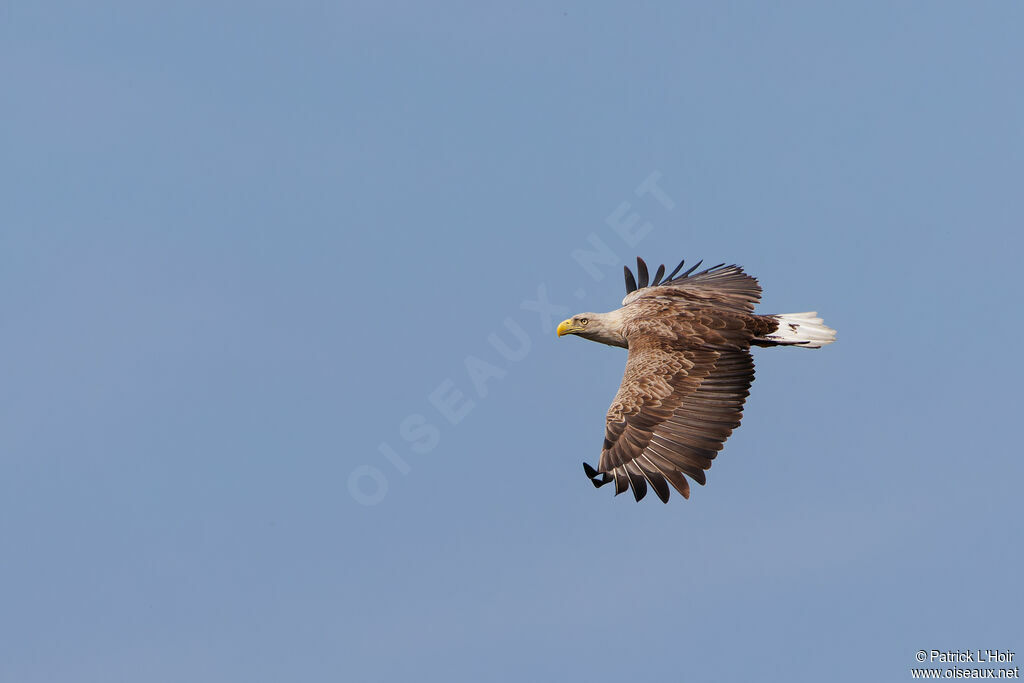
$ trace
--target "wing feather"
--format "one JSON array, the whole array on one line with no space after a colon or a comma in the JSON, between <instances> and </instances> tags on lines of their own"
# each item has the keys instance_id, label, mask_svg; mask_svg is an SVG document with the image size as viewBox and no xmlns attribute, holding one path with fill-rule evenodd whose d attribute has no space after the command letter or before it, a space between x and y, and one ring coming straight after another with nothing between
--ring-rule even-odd
<instances>
[{"instance_id":1,"label":"wing feather","mask_svg":"<svg viewBox=\"0 0 1024 683\"><path fill-rule=\"evenodd\" d=\"M637 257L637 266L638 288L646 288L649 284L649 274L647 266L643 258Z\"/></svg>"},{"instance_id":2,"label":"wing feather","mask_svg":"<svg viewBox=\"0 0 1024 683\"><path fill-rule=\"evenodd\" d=\"M625 464L625 468L628 480L633 492L636 502L645 497L647 490L646 480L643 473L637 465L635 460L631 460Z\"/></svg>"},{"instance_id":3,"label":"wing feather","mask_svg":"<svg viewBox=\"0 0 1024 683\"><path fill-rule=\"evenodd\" d=\"M641 469L650 485L662 501L667 503L670 493L664 474L649 455L643 454L636 460L637 464Z\"/></svg>"},{"instance_id":4,"label":"wing feather","mask_svg":"<svg viewBox=\"0 0 1024 683\"><path fill-rule=\"evenodd\" d=\"M662 278L665 273L665 268L664 264L660 264L656 272L653 280L650 286L657 286L662 280Z\"/></svg>"},{"instance_id":5,"label":"wing feather","mask_svg":"<svg viewBox=\"0 0 1024 683\"><path fill-rule=\"evenodd\" d=\"M633 274L627 266L624 266L624 274L627 294L634 292L637 288L637 284L634 278Z\"/></svg>"}]
</instances>

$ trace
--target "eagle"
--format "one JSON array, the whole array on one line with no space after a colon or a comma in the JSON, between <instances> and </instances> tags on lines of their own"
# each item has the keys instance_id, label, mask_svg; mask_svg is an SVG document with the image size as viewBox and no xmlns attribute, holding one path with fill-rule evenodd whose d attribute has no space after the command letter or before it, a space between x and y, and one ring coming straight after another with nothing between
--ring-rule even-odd
<instances>
[{"instance_id":1,"label":"eagle","mask_svg":"<svg viewBox=\"0 0 1024 683\"><path fill-rule=\"evenodd\" d=\"M704 486L705 473L731 433L740 425L744 403L755 375L750 346L816 348L835 342L836 331L824 325L816 312L763 315L753 313L762 291L757 279L745 273L740 266L720 264L695 273L702 261L680 274L685 260L665 277L665 265L660 265L651 280L646 263L638 256L636 279L628 266L624 267L626 294L619 309L605 313L579 313L557 325L556 336L575 335L596 342L629 349L622 383L607 413L603 445L597 469L584 461L584 471L596 488L614 481L616 496L630 488L637 502L645 497L649 484L663 503L670 500L669 484L685 498L690 496L689 478Z\"/></svg>"}]
</instances>

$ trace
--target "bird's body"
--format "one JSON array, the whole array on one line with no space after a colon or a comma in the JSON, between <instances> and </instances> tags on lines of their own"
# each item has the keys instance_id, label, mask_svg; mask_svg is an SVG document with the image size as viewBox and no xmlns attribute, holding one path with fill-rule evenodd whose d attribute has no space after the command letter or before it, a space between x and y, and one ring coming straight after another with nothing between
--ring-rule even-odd
<instances>
[{"instance_id":1,"label":"bird's body","mask_svg":"<svg viewBox=\"0 0 1024 683\"><path fill-rule=\"evenodd\" d=\"M755 374L750 345L820 347L835 340L835 331L823 325L815 313L760 315L753 312L762 292L756 280L737 266L717 266L691 276L696 267L677 277L682 264L663 281L664 265L659 268L650 286L646 264L638 258L639 287L626 267L627 295L621 308L607 313L582 313L559 324L558 335L573 334L598 342L630 349L623 380L606 416L606 432L598 469L584 463L585 471L597 487L614 480L617 494L631 488L637 501L644 497L649 483L662 501L668 502L670 483L683 497L690 497L687 476L704 485L706 470L742 417L742 408Z\"/></svg>"}]
</instances>

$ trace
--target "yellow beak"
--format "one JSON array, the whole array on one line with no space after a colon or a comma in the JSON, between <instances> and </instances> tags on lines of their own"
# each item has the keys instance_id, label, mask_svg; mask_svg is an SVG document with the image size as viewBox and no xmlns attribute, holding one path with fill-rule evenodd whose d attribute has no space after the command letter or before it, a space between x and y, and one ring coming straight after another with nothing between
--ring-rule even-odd
<instances>
[{"instance_id":1,"label":"yellow beak","mask_svg":"<svg viewBox=\"0 0 1024 683\"><path fill-rule=\"evenodd\" d=\"M558 337L569 334L573 331L572 319L568 319L563 321L557 326L556 333Z\"/></svg>"}]
</instances>

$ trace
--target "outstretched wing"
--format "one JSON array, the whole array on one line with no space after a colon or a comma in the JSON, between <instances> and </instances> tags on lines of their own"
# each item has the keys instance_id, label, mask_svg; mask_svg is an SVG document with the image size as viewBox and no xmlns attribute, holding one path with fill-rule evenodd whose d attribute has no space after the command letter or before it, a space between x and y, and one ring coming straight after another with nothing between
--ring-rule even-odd
<instances>
[{"instance_id":1,"label":"outstretched wing","mask_svg":"<svg viewBox=\"0 0 1024 683\"><path fill-rule=\"evenodd\" d=\"M605 438L598 469L585 464L584 469L597 487L614 480L617 495L631 488L637 501L645 497L648 483L664 503L669 499L669 484L687 499L690 491L687 476L704 485L706 471L726 440L740 423L743 405L754 376L753 362L747 346L750 333L732 321L726 321L725 330L714 330L715 319L676 321L677 340L643 331L630 336L630 350L622 383L607 415Z\"/></svg>"},{"instance_id":2,"label":"outstretched wing","mask_svg":"<svg viewBox=\"0 0 1024 683\"><path fill-rule=\"evenodd\" d=\"M624 306L642 297L680 297L696 303L707 303L726 307L743 312L753 312L755 304L760 301L761 289L757 279L743 272L741 266L721 264L691 275L701 264L700 261L682 274L677 275L685 263L685 259L664 280L665 267L660 265L651 281L646 264L639 256L636 261L639 284L628 267L624 267L627 295L623 300Z\"/></svg>"}]
</instances>

